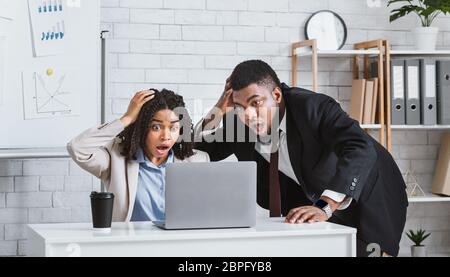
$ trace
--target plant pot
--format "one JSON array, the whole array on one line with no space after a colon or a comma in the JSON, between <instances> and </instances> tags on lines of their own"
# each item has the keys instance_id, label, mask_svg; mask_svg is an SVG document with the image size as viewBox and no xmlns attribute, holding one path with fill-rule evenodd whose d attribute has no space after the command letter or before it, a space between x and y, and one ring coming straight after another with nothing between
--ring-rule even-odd
<instances>
[{"instance_id":1,"label":"plant pot","mask_svg":"<svg viewBox=\"0 0 450 277\"><path fill-rule=\"evenodd\" d=\"M426 257L427 255L426 247L424 246L411 246L411 256L414 257Z\"/></svg>"},{"instance_id":2,"label":"plant pot","mask_svg":"<svg viewBox=\"0 0 450 277\"><path fill-rule=\"evenodd\" d=\"M435 50L436 46L437 37L439 29L436 27L419 27L412 30L414 45L415 49L418 50Z\"/></svg>"}]
</instances>

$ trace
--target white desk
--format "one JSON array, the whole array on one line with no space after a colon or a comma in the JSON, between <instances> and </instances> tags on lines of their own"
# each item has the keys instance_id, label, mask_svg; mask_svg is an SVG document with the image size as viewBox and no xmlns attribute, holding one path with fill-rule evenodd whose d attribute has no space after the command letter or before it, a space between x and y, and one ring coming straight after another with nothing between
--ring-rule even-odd
<instances>
[{"instance_id":1,"label":"white desk","mask_svg":"<svg viewBox=\"0 0 450 277\"><path fill-rule=\"evenodd\" d=\"M190 257L199 256L235 257L254 256L260 257L271 256L356 256L356 229L330 223L300 224L284 224L281 218L271 219L260 219L255 228L224 229L192 230L184 230L168 231L159 229L150 222L118 223L113 223L112 230L109 234L99 234L92 231L92 225L87 223L71 224L55 224L29 225L28 235L29 239L29 255L34 256L184 256Z\"/></svg>"}]
</instances>

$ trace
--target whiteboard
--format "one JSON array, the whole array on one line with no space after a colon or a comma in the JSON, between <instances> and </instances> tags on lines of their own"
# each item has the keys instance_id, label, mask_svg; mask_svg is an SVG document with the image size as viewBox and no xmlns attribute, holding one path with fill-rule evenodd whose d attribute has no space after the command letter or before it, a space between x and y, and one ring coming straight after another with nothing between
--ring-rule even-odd
<instances>
[{"instance_id":1,"label":"whiteboard","mask_svg":"<svg viewBox=\"0 0 450 277\"><path fill-rule=\"evenodd\" d=\"M99 123L101 110L100 97L100 0L7 0L15 3L12 19L0 19L0 45L3 37L5 46L0 55L0 66L3 78L0 75L0 89L0 94L0 149L31 148L55 148L64 147L67 142L82 131ZM55 6L54 11L61 11L55 7L62 5L63 17L58 18L58 22L52 22L54 15L50 15L30 14L38 8L41 13L43 4ZM47 33L45 24L54 24ZM53 40L51 48L45 40Z\"/></svg>"}]
</instances>

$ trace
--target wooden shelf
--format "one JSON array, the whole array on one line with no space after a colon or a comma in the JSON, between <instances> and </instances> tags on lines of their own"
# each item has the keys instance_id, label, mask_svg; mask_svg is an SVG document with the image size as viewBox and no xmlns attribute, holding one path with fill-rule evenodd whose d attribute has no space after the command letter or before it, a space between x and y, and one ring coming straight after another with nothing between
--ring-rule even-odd
<instances>
[{"instance_id":1,"label":"wooden shelf","mask_svg":"<svg viewBox=\"0 0 450 277\"><path fill-rule=\"evenodd\" d=\"M317 50L318 56L325 57L352 57L358 55L378 55L381 51L373 49L365 50L355 50L349 49L351 50ZM450 50L436 50L432 51L414 50L391 50L390 53L392 55L401 55L424 56L441 56L450 55ZM296 56L310 56L314 53L312 51L308 50L305 51L304 48L296 48Z\"/></svg>"},{"instance_id":2,"label":"wooden shelf","mask_svg":"<svg viewBox=\"0 0 450 277\"><path fill-rule=\"evenodd\" d=\"M415 203L434 202L450 202L450 197L436 195L431 193L426 193L426 195L424 196L420 196L408 197L409 204L410 203Z\"/></svg>"},{"instance_id":3,"label":"wooden shelf","mask_svg":"<svg viewBox=\"0 0 450 277\"><path fill-rule=\"evenodd\" d=\"M432 253L427 253L427 257L450 257L450 252L430 252ZM411 257L411 253L409 252L403 252L399 253L398 257Z\"/></svg>"},{"instance_id":4,"label":"wooden shelf","mask_svg":"<svg viewBox=\"0 0 450 277\"><path fill-rule=\"evenodd\" d=\"M65 148L61 147L62 148L48 148L26 149L0 149L0 159L24 159L45 158L66 158L70 156Z\"/></svg>"},{"instance_id":5,"label":"wooden shelf","mask_svg":"<svg viewBox=\"0 0 450 277\"><path fill-rule=\"evenodd\" d=\"M391 129L394 130L450 130L450 125L391 125Z\"/></svg>"},{"instance_id":6,"label":"wooden shelf","mask_svg":"<svg viewBox=\"0 0 450 277\"><path fill-rule=\"evenodd\" d=\"M381 125L379 124L362 124L359 126L363 129L381 129Z\"/></svg>"},{"instance_id":7,"label":"wooden shelf","mask_svg":"<svg viewBox=\"0 0 450 277\"><path fill-rule=\"evenodd\" d=\"M449 55L450 57L450 50L437 50L431 51L433 50L428 51L420 50L402 50L398 49L400 50L391 50L390 53L392 55L404 55L423 56L436 56Z\"/></svg>"},{"instance_id":8,"label":"wooden shelf","mask_svg":"<svg viewBox=\"0 0 450 277\"><path fill-rule=\"evenodd\" d=\"M378 50L318 50L317 52L318 56L322 57L326 57L345 58L352 57L358 55L377 55L381 52ZM296 55L300 57L301 56L312 56L313 52L311 51L304 51L303 48L297 48L296 51Z\"/></svg>"}]
</instances>

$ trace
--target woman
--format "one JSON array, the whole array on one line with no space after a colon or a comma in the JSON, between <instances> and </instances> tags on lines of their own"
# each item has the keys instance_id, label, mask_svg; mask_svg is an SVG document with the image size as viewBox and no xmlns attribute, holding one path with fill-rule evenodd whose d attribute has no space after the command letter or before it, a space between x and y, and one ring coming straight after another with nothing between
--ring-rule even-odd
<instances>
[{"instance_id":1,"label":"woman","mask_svg":"<svg viewBox=\"0 0 450 277\"><path fill-rule=\"evenodd\" d=\"M163 89L162 91L152 90L139 92L132 98L127 111L121 118L109 123L85 131L68 143L67 148L73 160L82 168L101 179L109 191L115 194L113 214L113 221L146 221L165 220L165 203L164 199L165 187L165 166L172 162L209 162L209 156L204 152L193 150L193 141L177 141L184 131L191 135L191 120L186 112L180 112L180 108L185 111L183 98L171 91ZM183 130L183 126L189 126L189 130ZM189 124L181 124L180 120Z\"/></svg>"}]
</instances>

